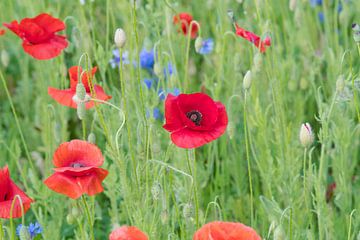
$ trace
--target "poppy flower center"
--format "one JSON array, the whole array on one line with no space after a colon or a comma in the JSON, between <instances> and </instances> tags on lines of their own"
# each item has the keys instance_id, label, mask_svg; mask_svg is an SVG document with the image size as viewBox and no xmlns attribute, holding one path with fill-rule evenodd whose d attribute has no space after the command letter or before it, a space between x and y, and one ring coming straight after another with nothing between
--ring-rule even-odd
<instances>
[{"instance_id":1,"label":"poppy flower center","mask_svg":"<svg viewBox=\"0 0 360 240\"><path fill-rule=\"evenodd\" d=\"M186 114L187 118L188 118L193 122L194 122L196 126L200 126L200 123L202 119L202 115L199 111L195 110L194 110L192 111L191 111L187 113Z\"/></svg>"},{"instance_id":2,"label":"poppy flower center","mask_svg":"<svg viewBox=\"0 0 360 240\"><path fill-rule=\"evenodd\" d=\"M80 163L75 163L70 166L73 168L82 168L86 166Z\"/></svg>"},{"instance_id":3,"label":"poppy flower center","mask_svg":"<svg viewBox=\"0 0 360 240\"><path fill-rule=\"evenodd\" d=\"M9 194L6 193L3 198L3 201L6 201L7 199L7 195Z\"/></svg>"}]
</instances>

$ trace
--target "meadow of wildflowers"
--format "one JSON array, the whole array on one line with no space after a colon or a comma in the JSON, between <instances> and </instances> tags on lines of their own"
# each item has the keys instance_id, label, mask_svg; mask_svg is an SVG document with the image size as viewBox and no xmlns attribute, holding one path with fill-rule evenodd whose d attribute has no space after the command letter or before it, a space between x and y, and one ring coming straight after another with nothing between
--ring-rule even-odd
<instances>
[{"instance_id":1,"label":"meadow of wildflowers","mask_svg":"<svg viewBox=\"0 0 360 240\"><path fill-rule=\"evenodd\" d=\"M68 0L0 0L0 39L0 240L70 239L75 240L271 240L360 240L360 24L360 1L356 0L157 0L133 0L129 1L99 0L72 1Z\"/></svg>"}]
</instances>

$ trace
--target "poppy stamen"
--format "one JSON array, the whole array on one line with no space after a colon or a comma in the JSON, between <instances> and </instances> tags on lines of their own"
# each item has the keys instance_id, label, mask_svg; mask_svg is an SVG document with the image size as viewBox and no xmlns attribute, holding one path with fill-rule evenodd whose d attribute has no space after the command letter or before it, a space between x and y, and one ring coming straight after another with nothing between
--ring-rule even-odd
<instances>
[{"instance_id":1,"label":"poppy stamen","mask_svg":"<svg viewBox=\"0 0 360 240\"><path fill-rule=\"evenodd\" d=\"M80 163L75 163L71 165L71 167L76 168L82 168L86 166Z\"/></svg>"},{"instance_id":2,"label":"poppy stamen","mask_svg":"<svg viewBox=\"0 0 360 240\"><path fill-rule=\"evenodd\" d=\"M188 118L193 122L194 122L196 126L200 126L200 123L202 119L202 115L199 111L195 110L194 110L192 111L191 111L187 113L186 114L187 118Z\"/></svg>"}]
</instances>

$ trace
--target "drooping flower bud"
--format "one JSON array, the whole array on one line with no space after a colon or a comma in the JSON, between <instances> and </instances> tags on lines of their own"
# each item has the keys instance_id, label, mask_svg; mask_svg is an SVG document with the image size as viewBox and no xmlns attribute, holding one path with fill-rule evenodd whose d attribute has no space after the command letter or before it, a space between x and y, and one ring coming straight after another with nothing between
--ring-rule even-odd
<instances>
[{"instance_id":1,"label":"drooping flower bud","mask_svg":"<svg viewBox=\"0 0 360 240\"><path fill-rule=\"evenodd\" d=\"M123 48L125 46L126 40L126 36L125 32L122 28L118 28L115 33L114 38L115 45L119 48Z\"/></svg>"},{"instance_id":2,"label":"drooping flower bud","mask_svg":"<svg viewBox=\"0 0 360 240\"><path fill-rule=\"evenodd\" d=\"M250 70L248 70L245 75L243 81L243 87L246 91L247 90L251 87L252 79L252 74Z\"/></svg>"},{"instance_id":3,"label":"drooping flower bud","mask_svg":"<svg viewBox=\"0 0 360 240\"><path fill-rule=\"evenodd\" d=\"M86 91L84 86L82 82L79 82L76 86L76 95L79 100L82 101L84 100L86 95Z\"/></svg>"},{"instance_id":4,"label":"drooping flower bud","mask_svg":"<svg viewBox=\"0 0 360 240\"><path fill-rule=\"evenodd\" d=\"M356 24L358 23L353 23L352 26L353 33L353 37L356 43L360 43L360 25Z\"/></svg>"},{"instance_id":5,"label":"drooping flower bud","mask_svg":"<svg viewBox=\"0 0 360 240\"><path fill-rule=\"evenodd\" d=\"M345 87L345 79L344 75L340 75L337 80L336 83L336 91L339 92L343 92Z\"/></svg>"},{"instance_id":6,"label":"drooping flower bud","mask_svg":"<svg viewBox=\"0 0 360 240\"><path fill-rule=\"evenodd\" d=\"M300 132L299 136L301 144L305 147L309 147L314 141L314 136L311 127L309 123L306 123L301 125Z\"/></svg>"},{"instance_id":7,"label":"drooping flower bud","mask_svg":"<svg viewBox=\"0 0 360 240\"><path fill-rule=\"evenodd\" d=\"M86 107L84 102L79 102L77 105L77 114L79 119L82 120L85 118L86 114Z\"/></svg>"},{"instance_id":8,"label":"drooping flower bud","mask_svg":"<svg viewBox=\"0 0 360 240\"><path fill-rule=\"evenodd\" d=\"M95 144L96 140L96 138L95 134L91 132L88 136L88 140L87 138L88 142L89 142L93 144Z\"/></svg>"},{"instance_id":9,"label":"drooping flower bud","mask_svg":"<svg viewBox=\"0 0 360 240\"><path fill-rule=\"evenodd\" d=\"M194 42L196 52L199 53L201 48L202 48L203 42L203 40L201 36L198 36L195 41L195 44Z\"/></svg>"},{"instance_id":10,"label":"drooping flower bud","mask_svg":"<svg viewBox=\"0 0 360 240\"><path fill-rule=\"evenodd\" d=\"M10 59L8 52L4 49L1 51L1 62L2 64L5 68L9 65Z\"/></svg>"},{"instance_id":11,"label":"drooping flower bud","mask_svg":"<svg viewBox=\"0 0 360 240\"><path fill-rule=\"evenodd\" d=\"M158 62L157 61L154 65L154 74L159 77L161 77L161 76L163 73L163 71L160 63Z\"/></svg>"}]
</instances>

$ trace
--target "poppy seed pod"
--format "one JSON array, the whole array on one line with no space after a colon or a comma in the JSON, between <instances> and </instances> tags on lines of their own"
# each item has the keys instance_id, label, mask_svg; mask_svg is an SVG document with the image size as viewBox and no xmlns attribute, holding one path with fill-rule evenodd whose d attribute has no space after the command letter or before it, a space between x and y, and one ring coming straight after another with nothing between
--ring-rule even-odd
<instances>
[{"instance_id":1,"label":"poppy seed pod","mask_svg":"<svg viewBox=\"0 0 360 240\"><path fill-rule=\"evenodd\" d=\"M125 46L126 40L126 36L125 32L122 28L118 28L115 33L114 38L115 45L119 48L123 48Z\"/></svg>"},{"instance_id":2,"label":"poppy seed pod","mask_svg":"<svg viewBox=\"0 0 360 240\"><path fill-rule=\"evenodd\" d=\"M243 81L243 87L246 91L247 90L251 87L252 79L252 74L250 70L248 70L245 75Z\"/></svg>"},{"instance_id":3,"label":"poppy seed pod","mask_svg":"<svg viewBox=\"0 0 360 240\"><path fill-rule=\"evenodd\" d=\"M301 125L300 132L299 136L301 144L305 147L309 147L314 141L314 136L311 127L309 123L306 123Z\"/></svg>"}]
</instances>

